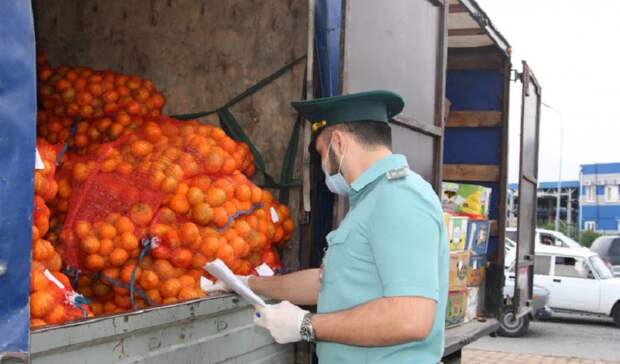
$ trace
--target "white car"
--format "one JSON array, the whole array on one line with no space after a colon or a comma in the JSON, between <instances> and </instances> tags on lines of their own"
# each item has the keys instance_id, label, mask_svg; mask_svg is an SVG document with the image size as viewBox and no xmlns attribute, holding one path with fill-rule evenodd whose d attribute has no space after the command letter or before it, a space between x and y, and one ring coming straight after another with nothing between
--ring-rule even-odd
<instances>
[{"instance_id":1,"label":"white car","mask_svg":"<svg viewBox=\"0 0 620 364\"><path fill-rule=\"evenodd\" d=\"M537 246L535 250L534 283L547 289L550 293L548 305L555 312L562 312L604 316L611 316L618 327L620 327L620 278L615 278L608 266L597 254L588 249L561 248L549 246ZM509 268L509 279L514 279L514 259Z\"/></svg>"},{"instance_id":2,"label":"white car","mask_svg":"<svg viewBox=\"0 0 620 364\"><path fill-rule=\"evenodd\" d=\"M557 231L537 228L535 235L535 246L536 250L539 246L553 246L563 248L588 249L572 239L562 233ZM517 228L506 228L506 237L513 241L517 241Z\"/></svg>"}]
</instances>

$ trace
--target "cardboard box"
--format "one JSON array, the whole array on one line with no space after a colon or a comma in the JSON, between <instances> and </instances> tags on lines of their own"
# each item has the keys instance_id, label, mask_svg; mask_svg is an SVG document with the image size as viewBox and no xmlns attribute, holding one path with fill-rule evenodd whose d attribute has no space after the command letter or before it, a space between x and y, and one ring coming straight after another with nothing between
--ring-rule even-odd
<instances>
[{"instance_id":1,"label":"cardboard box","mask_svg":"<svg viewBox=\"0 0 620 364\"><path fill-rule=\"evenodd\" d=\"M451 252L449 262L449 290L459 290L466 289L467 285L468 272L468 268L470 257L470 252Z\"/></svg>"},{"instance_id":2,"label":"cardboard box","mask_svg":"<svg viewBox=\"0 0 620 364\"><path fill-rule=\"evenodd\" d=\"M486 271L487 259L486 255L469 255L469 261L467 265L467 287L477 287L481 285L484 280L484 276Z\"/></svg>"},{"instance_id":3,"label":"cardboard box","mask_svg":"<svg viewBox=\"0 0 620 364\"><path fill-rule=\"evenodd\" d=\"M468 229L467 240L465 246L465 250L471 251L472 255L486 255L487 253L491 226L490 221L480 221L470 220L468 223Z\"/></svg>"},{"instance_id":4,"label":"cardboard box","mask_svg":"<svg viewBox=\"0 0 620 364\"><path fill-rule=\"evenodd\" d=\"M467 295L466 308L465 313L464 322L468 322L474 320L478 315L478 311L480 296L480 289L477 287L471 287L467 289Z\"/></svg>"},{"instance_id":5,"label":"cardboard box","mask_svg":"<svg viewBox=\"0 0 620 364\"><path fill-rule=\"evenodd\" d=\"M481 285L485 277L486 265L487 260L485 255L470 255L468 264L467 281L467 287L476 287Z\"/></svg>"},{"instance_id":6,"label":"cardboard box","mask_svg":"<svg viewBox=\"0 0 620 364\"><path fill-rule=\"evenodd\" d=\"M452 252L460 252L465 250L465 243L467 239L467 230L468 218L463 216L455 216L447 214L444 214L444 218L447 229L447 233L449 246L449 250Z\"/></svg>"},{"instance_id":7,"label":"cardboard box","mask_svg":"<svg viewBox=\"0 0 620 364\"><path fill-rule=\"evenodd\" d=\"M442 182L442 205L444 211L459 214L464 214L475 218L484 220L488 219L491 194L491 189L484 186L465 184Z\"/></svg>"},{"instance_id":8,"label":"cardboard box","mask_svg":"<svg viewBox=\"0 0 620 364\"><path fill-rule=\"evenodd\" d=\"M449 291L448 295L448 299L446 309L446 316L445 321L446 327L454 326L463 323L465 318L465 313L467 305L467 290L460 290L456 291Z\"/></svg>"}]
</instances>

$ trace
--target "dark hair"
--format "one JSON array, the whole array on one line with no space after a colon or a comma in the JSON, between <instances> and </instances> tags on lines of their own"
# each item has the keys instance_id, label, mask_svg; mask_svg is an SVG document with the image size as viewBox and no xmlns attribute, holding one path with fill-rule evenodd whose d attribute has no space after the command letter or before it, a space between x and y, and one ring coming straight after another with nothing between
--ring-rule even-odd
<instances>
[{"instance_id":1,"label":"dark hair","mask_svg":"<svg viewBox=\"0 0 620 364\"><path fill-rule=\"evenodd\" d=\"M333 130L338 129L351 133L356 138L358 142L364 146L371 147L384 146L390 149L392 148L392 141L391 128L389 124L384 122L370 121L362 121L360 122L353 122L338 124L334 126Z\"/></svg>"}]
</instances>

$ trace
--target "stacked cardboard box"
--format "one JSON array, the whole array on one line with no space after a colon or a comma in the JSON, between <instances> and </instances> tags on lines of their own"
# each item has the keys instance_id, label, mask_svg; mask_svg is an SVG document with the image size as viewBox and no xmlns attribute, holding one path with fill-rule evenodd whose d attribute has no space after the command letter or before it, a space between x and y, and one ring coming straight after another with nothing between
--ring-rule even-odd
<instances>
[{"instance_id":1,"label":"stacked cardboard box","mask_svg":"<svg viewBox=\"0 0 620 364\"><path fill-rule=\"evenodd\" d=\"M449 284L449 291L446 318L446 326L452 326L473 320L477 317L481 299L481 287L484 281L487 262L487 255L491 224L488 220L488 215L491 189L481 186L452 183L444 183L442 191L442 201L450 251Z\"/></svg>"}]
</instances>

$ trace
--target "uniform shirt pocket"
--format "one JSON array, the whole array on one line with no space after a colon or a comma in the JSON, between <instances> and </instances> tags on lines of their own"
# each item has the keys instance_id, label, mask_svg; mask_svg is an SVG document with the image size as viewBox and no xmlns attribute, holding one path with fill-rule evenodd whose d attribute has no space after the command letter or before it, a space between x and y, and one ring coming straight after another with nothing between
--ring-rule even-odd
<instances>
[{"instance_id":1,"label":"uniform shirt pocket","mask_svg":"<svg viewBox=\"0 0 620 364\"><path fill-rule=\"evenodd\" d=\"M328 245L327 251L326 251L323 263L323 282L328 283L336 281L340 277L342 272L339 271L342 267L346 259L344 248L344 244L349 235L349 230L347 229L340 228L329 233L326 238Z\"/></svg>"}]
</instances>

